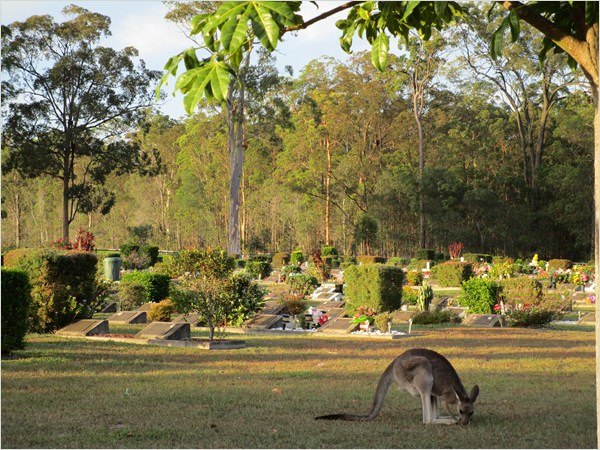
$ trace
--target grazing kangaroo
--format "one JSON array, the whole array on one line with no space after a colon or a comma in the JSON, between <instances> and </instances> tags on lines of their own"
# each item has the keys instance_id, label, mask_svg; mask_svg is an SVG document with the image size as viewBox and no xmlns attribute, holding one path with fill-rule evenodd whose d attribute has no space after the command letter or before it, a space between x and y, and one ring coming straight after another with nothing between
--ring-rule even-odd
<instances>
[{"instance_id":1,"label":"grazing kangaroo","mask_svg":"<svg viewBox=\"0 0 600 450\"><path fill-rule=\"evenodd\" d=\"M416 348L408 350L395 359L384 371L379 381L371 410L368 414L360 415L343 413L316 417L315 420L372 420L377 417L382 407L386 393L395 380L400 390L404 389L415 397L421 396L423 412L423 423L430 424L453 424L460 423L467 426L474 411L474 403L479 393L479 388L476 384L468 395L457 373L449 361L442 355L432 350ZM438 401L443 402L449 407L455 405L460 415L460 419L453 417L439 417Z\"/></svg>"}]
</instances>

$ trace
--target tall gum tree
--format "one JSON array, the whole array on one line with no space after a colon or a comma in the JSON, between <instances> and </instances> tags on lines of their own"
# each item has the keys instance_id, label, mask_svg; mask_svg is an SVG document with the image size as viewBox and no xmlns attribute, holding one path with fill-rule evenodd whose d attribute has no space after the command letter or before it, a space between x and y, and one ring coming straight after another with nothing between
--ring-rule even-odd
<instances>
[{"instance_id":1,"label":"tall gum tree","mask_svg":"<svg viewBox=\"0 0 600 450\"><path fill-rule=\"evenodd\" d=\"M71 19L58 24L49 16L33 16L22 22L15 22L2 28L2 72L8 76L9 82L3 84L4 102L7 106L4 121L3 146L10 149L3 165L5 169L15 169L29 178L47 175L60 180L62 184L62 238L69 241L69 226L78 213L97 211L107 214L114 204L116 194L105 187L107 176L113 172L125 173L135 171L150 173L155 170L150 163L150 155L125 136L143 117L145 109L154 103L151 86L158 80L159 73L147 69L143 61L137 60L138 52L132 46L119 51L99 45L101 39L110 35L110 18L71 4L62 11Z\"/></svg>"}]
</instances>

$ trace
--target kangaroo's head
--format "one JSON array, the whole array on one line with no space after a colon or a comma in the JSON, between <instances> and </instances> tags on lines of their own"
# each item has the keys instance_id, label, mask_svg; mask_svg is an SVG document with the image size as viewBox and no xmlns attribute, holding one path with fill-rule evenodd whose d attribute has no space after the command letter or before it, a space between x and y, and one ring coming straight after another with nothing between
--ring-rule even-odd
<instances>
[{"instance_id":1,"label":"kangaroo's head","mask_svg":"<svg viewBox=\"0 0 600 450\"><path fill-rule=\"evenodd\" d=\"M476 384L468 395L464 394L460 394L455 391L456 395L458 399L458 411L460 415L460 423L463 425L468 425L474 412L474 403L479 393L479 388Z\"/></svg>"}]
</instances>

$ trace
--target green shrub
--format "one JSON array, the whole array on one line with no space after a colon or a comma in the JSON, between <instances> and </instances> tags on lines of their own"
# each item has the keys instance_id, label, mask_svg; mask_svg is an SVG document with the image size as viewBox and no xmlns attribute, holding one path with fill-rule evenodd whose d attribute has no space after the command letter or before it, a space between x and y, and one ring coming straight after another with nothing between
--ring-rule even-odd
<instances>
[{"instance_id":1,"label":"green shrub","mask_svg":"<svg viewBox=\"0 0 600 450\"><path fill-rule=\"evenodd\" d=\"M3 262L2 265L9 268L18 266L21 259L28 257L33 252L37 251L37 249L27 248L20 248L14 249L9 251L4 254L2 258Z\"/></svg>"},{"instance_id":2,"label":"green shrub","mask_svg":"<svg viewBox=\"0 0 600 450\"><path fill-rule=\"evenodd\" d=\"M336 248L332 246L327 245L323 245L321 249L321 256L323 257L334 256L338 256L338 252Z\"/></svg>"},{"instance_id":3,"label":"green shrub","mask_svg":"<svg viewBox=\"0 0 600 450\"><path fill-rule=\"evenodd\" d=\"M462 283L462 291L458 299L459 305L469 307L468 312L475 314L492 314L494 305L498 303L500 297L501 289L500 285L494 281L480 278L472 278Z\"/></svg>"},{"instance_id":4,"label":"green shrub","mask_svg":"<svg viewBox=\"0 0 600 450\"><path fill-rule=\"evenodd\" d=\"M507 303L515 305L521 304L523 305L527 304L536 305L540 303L543 297L542 284L536 279L523 276L524 277L512 278L503 280L501 284L503 297Z\"/></svg>"},{"instance_id":5,"label":"green shrub","mask_svg":"<svg viewBox=\"0 0 600 450\"><path fill-rule=\"evenodd\" d=\"M340 266L343 270L350 266L358 264L357 263L357 261L355 257L351 256L345 256L340 258Z\"/></svg>"},{"instance_id":6,"label":"green shrub","mask_svg":"<svg viewBox=\"0 0 600 450\"><path fill-rule=\"evenodd\" d=\"M476 263L483 262L492 263L493 259L492 255L487 254L475 253L464 253L463 256L464 260L468 262L472 262Z\"/></svg>"},{"instance_id":7,"label":"green shrub","mask_svg":"<svg viewBox=\"0 0 600 450\"><path fill-rule=\"evenodd\" d=\"M234 273L229 278L228 288L232 299L232 303L228 308L226 317L229 325L236 326L241 326L243 322L250 318L265 305L264 297L268 291L254 282L246 275L242 273Z\"/></svg>"},{"instance_id":8,"label":"green shrub","mask_svg":"<svg viewBox=\"0 0 600 450\"><path fill-rule=\"evenodd\" d=\"M410 262L410 258L398 257L390 257L389 259L388 257L386 264L389 265L401 267L407 266Z\"/></svg>"},{"instance_id":9,"label":"green shrub","mask_svg":"<svg viewBox=\"0 0 600 450\"><path fill-rule=\"evenodd\" d=\"M286 282L289 284L291 291L304 296L308 295L314 291L319 284L317 278L313 276L307 274L297 273L292 273L286 277Z\"/></svg>"},{"instance_id":10,"label":"green shrub","mask_svg":"<svg viewBox=\"0 0 600 450\"><path fill-rule=\"evenodd\" d=\"M118 296L120 307L122 311L129 311L137 309L138 307L147 302L146 288L138 282L132 282L121 283L119 287Z\"/></svg>"},{"instance_id":11,"label":"green shrub","mask_svg":"<svg viewBox=\"0 0 600 450\"><path fill-rule=\"evenodd\" d=\"M259 261L266 262L270 263L272 260L272 256L268 254L261 254L257 255L254 255L249 258L250 261Z\"/></svg>"},{"instance_id":12,"label":"green shrub","mask_svg":"<svg viewBox=\"0 0 600 450\"><path fill-rule=\"evenodd\" d=\"M549 323L557 318L557 312L549 310L534 308L527 308L525 309L510 309L506 311L507 325L515 327L540 327Z\"/></svg>"},{"instance_id":13,"label":"green shrub","mask_svg":"<svg viewBox=\"0 0 600 450\"><path fill-rule=\"evenodd\" d=\"M418 271L412 270L405 273L406 280L408 285L415 286L420 286L423 280L423 275L421 271Z\"/></svg>"},{"instance_id":14,"label":"green shrub","mask_svg":"<svg viewBox=\"0 0 600 450\"><path fill-rule=\"evenodd\" d=\"M435 261L441 262L447 260L449 260L449 256L443 253L436 253L435 256Z\"/></svg>"},{"instance_id":15,"label":"green shrub","mask_svg":"<svg viewBox=\"0 0 600 450\"><path fill-rule=\"evenodd\" d=\"M492 262L494 265L497 264L505 264L503 263L513 264L514 262L513 258L512 258L505 256L493 256L492 258Z\"/></svg>"},{"instance_id":16,"label":"green shrub","mask_svg":"<svg viewBox=\"0 0 600 450\"><path fill-rule=\"evenodd\" d=\"M235 267L241 269L245 268L246 264L247 264L247 260L240 258L235 260Z\"/></svg>"},{"instance_id":17,"label":"green shrub","mask_svg":"<svg viewBox=\"0 0 600 450\"><path fill-rule=\"evenodd\" d=\"M415 305L418 303L419 295L418 290L412 289L411 287L407 286L403 286L402 295L402 303L408 305Z\"/></svg>"},{"instance_id":18,"label":"green shrub","mask_svg":"<svg viewBox=\"0 0 600 450\"><path fill-rule=\"evenodd\" d=\"M272 271L272 267L270 263L265 261L257 260L251 260L247 262L245 270L248 275L252 278L260 278L262 279L268 277Z\"/></svg>"},{"instance_id":19,"label":"green shrub","mask_svg":"<svg viewBox=\"0 0 600 450\"><path fill-rule=\"evenodd\" d=\"M153 266L158 262L159 254L159 246L145 245L139 248L140 255L141 254L146 255L149 259L149 266Z\"/></svg>"},{"instance_id":20,"label":"green shrub","mask_svg":"<svg viewBox=\"0 0 600 450\"><path fill-rule=\"evenodd\" d=\"M340 267L340 261L337 249L335 247L326 245L322 247L321 252L321 256L325 263L331 268L336 268Z\"/></svg>"},{"instance_id":21,"label":"green shrub","mask_svg":"<svg viewBox=\"0 0 600 450\"><path fill-rule=\"evenodd\" d=\"M27 273L19 270L1 268L1 351L2 355L9 355L15 350L23 349L25 344L25 337L28 327L29 310L31 299L31 287Z\"/></svg>"},{"instance_id":22,"label":"green shrub","mask_svg":"<svg viewBox=\"0 0 600 450\"><path fill-rule=\"evenodd\" d=\"M410 270L422 271L422 269L426 269L428 260L425 260L411 259L407 267L407 268L410 272ZM435 266L435 262L433 261L429 261L430 267L430 269L434 267Z\"/></svg>"},{"instance_id":23,"label":"green shrub","mask_svg":"<svg viewBox=\"0 0 600 450\"><path fill-rule=\"evenodd\" d=\"M415 259L420 260L434 260L435 258L435 251L431 249L418 249L415 254Z\"/></svg>"},{"instance_id":24,"label":"green shrub","mask_svg":"<svg viewBox=\"0 0 600 450\"><path fill-rule=\"evenodd\" d=\"M518 270L518 266L510 261L511 260L507 259L502 262L493 263L488 273L490 277L495 280L500 280L505 278L509 278L515 274L516 274Z\"/></svg>"},{"instance_id":25,"label":"green shrub","mask_svg":"<svg viewBox=\"0 0 600 450\"><path fill-rule=\"evenodd\" d=\"M28 272L31 285L30 327L33 332L52 332L78 319L90 318L104 300L97 297L96 274L98 260L95 254L88 252L79 252L50 249L41 249L19 259L16 268Z\"/></svg>"},{"instance_id":26,"label":"green shrub","mask_svg":"<svg viewBox=\"0 0 600 450\"><path fill-rule=\"evenodd\" d=\"M291 264L285 266L281 268L281 272L286 278L293 274L301 273L302 271L300 267L300 266L295 265Z\"/></svg>"},{"instance_id":27,"label":"green shrub","mask_svg":"<svg viewBox=\"0 0 600 450\"><path fill-rule=\"evenodd\" d=\"M304 256L301 250L297 249L292 252L290 256L290 263L293 264L298 265L302 264L305 260Z\"/></svg>"},{"instance_id":28,"label":"green shrub","mask_svg":"<svg viewBox=\"0 0 600 450\"><path fill-rule=\"evenodd\" d=\"M440 324L445 323L457 323L461 320L448 311L424 311L419 313L412 317L412 323L418 325Z\"/></svg>"},{"instance_id":29,"label":"green shrub","mask_svg":"<svg viewBox=\"0 0 600 450\"><path fill-rule=\"evenodd\" d=\"M423 281L422 285L419 288L418 295L418 299L417 303L419 311L423 312L424 311L429 311L431 302L433 300L434 296L433 290L427 281Z\"/></svg>"},{"instance_id":30,"label":"green shrub","mask_svg":"<svg viewBox=\"0 0 600 450\"><path fill-rule=\"evenodd\" d=\"M150 309L147 316L149 321L168 322L171 320L171 316L176 313L175 303L169 298L167 298L159 302L153 303L150 307Z\"/></svg>"},{"instance_id":31,"label":"green shrub","mask_svg":"<svg viewBox=\"0 0 600 450\"><path fill-rule=\"evenodd\" d=\"M136 271L124 274L121 281L121 285L129 283L136 283L141 285L145 288L146 296L146 301L155 302L161 301L169 296L170 282L170 276L162 273L152 272Z\"/></svg>"},{"instance_id":32,"label":"green shrub","mask_svg":"<svg viewBox=\"0 0 600 450\"><path fill-rule=\"evenodd\" d=\"M122 258L122 265L124 269L129 270L143 270L149 268L151 260L147 254L142 252L138 250L134 250Z\"/></svg>"},{"instance_id":33,"label":"green shrub","mask_svg":"<svg viewBox=\"0 0 600 450\"><path fill-rule=\"evenodd\" d=\"M234 269L236 264L235 258L226 254L225 250L215 249L213 250L184 250L180 252L167 262L168 266L168 272L171 277L176 278L186 274L195 274L212 278L228 278Z\"/></svg>"},{"instance_id":34,"label":"green shrub","mask_svg":"<svg viewBox=\"0 0 600 450\"><path fill-rule=\"evenodd\" d=\"M275 253L272 259L272 267L276 269L279 269L284 266L288 264L290 259L290 255L287 253L281 252L277 252L279 253Z\"/></svg>"},{"instance_id":35,"label":"green shrub","mask_svg":"<svg viewBox=\"0 0 600 450\"><path fill-rule=\"evenodd\" d=\"M388 312L382 312L384 313L380 313L375 316L375 324L379 330L383 333L387 333L388 331L388 324L391 322L392 318L392 314Z\"/></svg>"},{"instance_id":36,"label":"green shrub","mask_svg":"<svg viewBox=\"0 0 600 450\"><path fill-rule=\"evenodd\" d=\"M563 270L567 270L571 268L572 266L572 261L565 259L552 259L548 261L548 270L551 271L560 269Z\"/></svg>"},{"instance_id":37,"label":"green shrub","mask_svg":"<svg viewBox=\"0 0 600 450\"><path fill-rule=\"evenodd\" d=\"M132 243L125 243L120 246L120 254L124 256L128 256L134 251L139 253L140 246L138 244Z\"/></svg>"},{"instance_id":38,"label":"green shrub","mask_svg":"<svg viewBox=\"0 0 600 450\"><path fill-rule=\"evenodd\" d=\"M404 273L402 269L398 267L375 264L370 264L361 266L351 266L346 269L344 273L344 277L346 285L346 309L349 313L353 313L361 305L372 308L379 312L388 311L392 311L400 307L402 299L402 289L404 278Z\"/></svg>"},{"instance_id":39,"label":"green shrub","mask_svg":"<svg viewBox=\"0 0 600 450\"><path fill-rule=\"evenodd\" d=\"M364 265L369 264L382 264L386 262L386 260L384 257L376 256L364 255L360 255L356 257L357 262Z\"/></svg>"},{"instance_id":40,"label":"green shrub","mask_svg":"<svg viewBox=\"0 0 600 450\"><path fill-rule=\"evenodd\" d=\"M465 262L453 261L450 261L440 264L435 267L435 277L439 285L443 287L456 287L460 286L462 282L470 279L473 275L472 264Z\"/></svg>"}]
</instances>

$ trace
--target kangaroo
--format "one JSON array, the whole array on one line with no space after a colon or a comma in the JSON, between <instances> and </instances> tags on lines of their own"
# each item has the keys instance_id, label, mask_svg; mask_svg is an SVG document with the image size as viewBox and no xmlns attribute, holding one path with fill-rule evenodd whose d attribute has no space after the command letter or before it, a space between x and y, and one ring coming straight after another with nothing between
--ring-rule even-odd
<instances>
[{"instance_id":1,"label":"kangaroo","mask_svg":"<svg viewBox=\"0 0 600 450\"><path fill-rule=\"evenodd\" d=\"M474 403L479 393L479 388L476 384L468 395L454 368L446 358L437 352L427 349L416 348L408 350L395 359L384 371L379 381L371 410L368 414L360 415L346 413L318 416L315 420L347 420L351 421L372 420L377 417L382 407L386 393L395 380L400 390L406 390L415 397L421 396L423 412L423 424L457 424L468 425L474 412ZM448 409L452 405L456 407L461 419L454 417L439 417L438 401L445 403Z\"/></svg>"}]
</instances>

